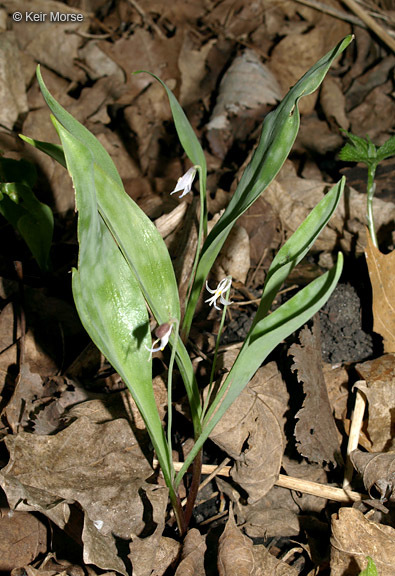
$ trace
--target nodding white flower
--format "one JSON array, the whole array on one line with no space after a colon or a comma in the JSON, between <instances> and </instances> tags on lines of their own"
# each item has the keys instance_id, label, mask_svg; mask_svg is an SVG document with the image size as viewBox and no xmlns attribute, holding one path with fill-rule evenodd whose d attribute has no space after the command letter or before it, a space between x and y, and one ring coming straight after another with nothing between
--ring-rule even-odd
<instances>
[{"instance_id":1,"label":"nodding white flower","mask_svg":"<svg viewBox=\"0 0 395 576\"><path fill-rule=\"evenodd\" d=\"M178 180L177 184L175 188L170 194L173 194L177 192L182 191L184 192L178 197L181 198L190 192L192 187L193 182L197 171L197 167L193 166L181 177Z\"/></svg>"},{"instance_id":2,"label":"nodding white flower","mask_svg":"<svg viewBox=\"0 0 395 576\"><path fill-rule=\"evenodd\" d=\"M154 342L152 348L145 347L150 353L149 360L152 356L152 353L163 350L168 343L171 332L173 327L173 323L165 323L160 325L155 329L154 333L157 338ZM161 343L156 347L156 344L159 342Z\"/></svg>"},{"instance_id":3,"label":"nodding white flower","mask_svg":"<svg viewBox=\"0 0 395 576\"><path fill-rule=\"evenodd\" d=\"M214 290L210 289L206 280L206 288L213 296L204 301L209 303L210 306L214 305L215 309L222 310L217 304L218 297L220 299L220 303L224 305L228 305L232 303L232 301L225 300L222 293L226 293L231 286L232 280L230 275L219 282L218 287Z\"/></svg>"}]
</instances>

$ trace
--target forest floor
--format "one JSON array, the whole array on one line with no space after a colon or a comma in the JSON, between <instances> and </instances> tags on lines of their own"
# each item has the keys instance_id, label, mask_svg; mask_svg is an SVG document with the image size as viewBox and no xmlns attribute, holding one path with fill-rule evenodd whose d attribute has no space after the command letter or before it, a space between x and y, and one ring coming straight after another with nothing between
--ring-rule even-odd
<instances>
[{"instance_id":1,"label":"forest floor","mask_svg":"<svg viewBox=\"0 0 395 576\"><path fill-rule=\"evenodd\" d=\"M371 256L366 227L366 167L340 161L338 153L346 141L342 128L381 145L393 136L395 112L394 91L394 1L199 0L0 0L0 150L5 158L30 160L37 168L36 196L54 211L54 231L48 271L42 272L20 235L6 219L1 218L0 295L0 573L31 576L116 574L139 576L263 574L357 576L372 556L380 576L395 574L395 462L393 438L395 415L394 286L395 157L386 160L377 168L374 214L380 252L373 253L378 271L369 275L365 253ZM100 140L115 162L127 193L155 223L171 253L182 300L186 292L197 242L198 189L181 199L170 193L190 165L179 143L164 88L148 74L132 74L143 69L159 76L177 96L205 149L208 168L209 227L225 208L258 141L263 120L305 72L349 33L356 37L329 72L319 90L300 100L301 126L291 154L276 178L236 225L209 276L210 287L229 274L233 281L220 348L220 374L227 373L252 323L270 263L280 247L334 183L346 175L346 190L335 214L307 256L288 278L275 307L332 266L341 250L345 259L343 274L331 298L312 321L277 347L218 425L205 446L202 485L187 537L179 539L163 479L157 467L141 418L122 381L88 337L78 318L71 291L71 269L77 266L78 250L74 189L66 169L19 139L20 133L41 141L59 143L36 78L37 63L52 95ZM205 305L206 291L200 302L188 342L199 383L207 381L222 313ZM182 462L192 445L191 428L180 383L174 388L174 462ZM153 359L153 385L161 418L166 420L168 350ZM346 457L352 418L358 411L360 418L351 468ZM182 499L188 494L188 476L179 493Z\"/></svg>"}]
</instances>

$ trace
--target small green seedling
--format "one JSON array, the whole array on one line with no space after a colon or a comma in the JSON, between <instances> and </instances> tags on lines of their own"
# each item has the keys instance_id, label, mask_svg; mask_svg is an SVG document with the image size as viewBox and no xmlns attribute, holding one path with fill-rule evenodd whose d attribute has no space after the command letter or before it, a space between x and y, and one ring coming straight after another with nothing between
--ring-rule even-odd
<instances>
[{"instance_id":1,"label":"small green seedling","mask_svg":"<svg viewBox=\"0 0 395 576\"><path fill-rule=\"evenodd\" d=\"M49 257L54 225L52 211L48 206L40 202L34 194L32 189L36 183L37 177L35 166L26 160L15 160L0 156L0 212L20 234L26 243L41 269L45 271L49 270Z\"/></svg>"},{"instance_id":2,"label":"small green seedling","mask_svg":"<svg viewBox=\"0 0 395 576\"><path fill-rule=\"evenodd\" d=\"M205 290L205 304L222 312L222 327L230 300L231 277L223 278L216 287L208 279L212 267L234 224L261 195L278 173L289 154L298 132L300 120L298 106L300 98L315 91L320 85L333 62L353 40L349 35L316 63L291 89L277 108L266 116L258 146L222 216L207 235L206 170L205 154L183 110L172 92L158 77L167 94L179 139L192 166L179 180L172 193L191 194L194 178L199 176L201 206L199 237L187 300L181 303L171 258L164 242L154 224L125 191L113 161L98 140L59 105L47 89L38 68L37 74L42 94L53 115L52 120L61 141L61 147L25 138L31 144L51 156L67 168L72 178L76 196L79 250L78 268L73 270L72 285L74 300L83 325L94 342L115 368L129 389L144 420L165 480L181 534L186 531L199 485L203 445L225 412L247 385L264 360L279 343L308 321L327 301L339 280L343 263L342 253L333 268L307 285L273 312L268 314L274 299L290 272L305 256L335 211L344 189L344 178L327 193L275 256L268 272L259 307L252 326L234 363L218 390L214 385L218 340L211 374L207 381L198 383L187 348L188 337L200 294ZM172 362L177 364L188 398L195 443L179 472L175 471L172 458ZM152 355L168 345L173 349L169 364L167 434L163 429L152 386ZM186 508L182 508L178 494L180 483L192 463L193 470ZM150 314L158 324L153 344L150 330ZM209 391L205 401L202 393L203 387Z\"/></svg>"},{"instance_id":3,"label":"small green seedling","mask_svg":"<svg viewBox=\"0 0 395 576\"><path fill-rule=\"evenodd\" d=\"M361 571L359 576L378 576L378 573L374 562L371 557L367 556L368 564L366 568L362 572Z\"/></svg>"},{"instance_id":4,"label":"small green seedling","mask_svg":"<svg viewBox=\"0 0 395 576\"><path fill-rule=\"evenodd\" d=\"M395 155L395 136L390 137L380 148L375 146L368 136L364 139L346 131L342 130L349 139L351 143L346 143L341 150L339 154L339 158L344 161L351 162L359 162L365 164L368 168L367 191L367 211L366 215L370 236L375 247L378 248L377 238L374 224L373 211L373 198L375 191L375 184L374 180L377 167L379 163L385 159Z\"/></svg>"}]
</instances>

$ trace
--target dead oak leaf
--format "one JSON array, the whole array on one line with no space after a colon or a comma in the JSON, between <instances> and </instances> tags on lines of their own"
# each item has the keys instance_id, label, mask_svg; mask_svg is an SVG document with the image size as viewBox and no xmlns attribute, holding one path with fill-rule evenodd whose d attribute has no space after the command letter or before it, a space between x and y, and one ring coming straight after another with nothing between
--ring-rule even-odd
<instances>
[{"instance_id":1,"label":"dead oak leaf","mask_svg":"<svg viewBox=\"0 0 395 576\"><path fill-rule=\"evenodd\" d=\"M298 382L303 382L303 386L306 396L302 407L296 415L298 421L295 427L295 435L297 442L297 448L301 455L313 462L321 463L326 462L336 465L340 452L337 429L334 420L323 373L319 325L316 319L312 331L306 326L300 333L299 338L301 345L293 344L289 352L294 358L293 371L297 371Z\"/></svg>"},{"instance_id":2,"label":"dead oak leaf","mask_svg":"<svg viewBox=\"0 0 395 576\"><path fill-rule=\"evenodd\" d=\"M367 234L367 244L365 253L373 295L373 320L374 318L373 330L383 337L384 351L388 353L395 353L395 250L388 254L382 254L373 244L369 234Z\"/></svg>"}]
</instances>

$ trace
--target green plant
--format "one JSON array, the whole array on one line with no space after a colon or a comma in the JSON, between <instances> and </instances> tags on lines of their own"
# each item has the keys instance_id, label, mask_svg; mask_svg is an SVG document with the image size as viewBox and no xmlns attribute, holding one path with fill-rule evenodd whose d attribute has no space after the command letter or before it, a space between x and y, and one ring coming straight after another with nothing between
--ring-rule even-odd
<instances>
[{"instance_id":1,"label":"green plant","mask_svg":"<svg viewBox=\"0 0 395 576\"><path fill-rule=\"evenodd\" d=\"M298 100L318 88L333 61L352 41L349 35L309 70L295 85L277 108L266 117L259 144L226 210L207 237L206 162L202 148L176 98L164 83L159 80L166 90L180 141L193 165L181 179L173 192L188 192L197 173L199 174L201 209L199 239L205 238L203 246L199 241L183 320L181 316L177 285L169 253L155 226L126 193L111 158L93 135L60 106L48 91L38 69L37 74L42 93L53 115L52 120L60 138L62 147L23 138L53 157L68 169L75 189L78 218L79 261L77 269L73 271L73 295L80 318L90 336L121 376L128 387L144 419L166 482L181 533L186 530L196 495L201 465L201 450L205 441L227 409L241 392L269 353L285 338L300 327L318 311L333 291L341 274L343 259L341 253L334 268L312 282L269 316L269 308L288 275L307 253L335 210L344 188L344 178L328 192L274 258L266 279L260 305L251 329L233 366L219 390L203 404L186 345L198 298L213 264L231 229L239 217L248 209L275 177L289 153L299 129ZM172 464L172 362L177 363L188 397L196 443L177 475ZM156 406L152 385L151 355L168 344L173 348L169 364L167 435L163 430ZM206 301L218 308L218 302L224 306L222 321L229 301L230 278L221 282ZM178 499L178 489L185 473L193 462L194 470L185 513ZM155 343L151 342L148 308L158 324ZM212 393L215 373L215 360L208 385Z\"/></svg>"},{"instance_id":2,"label":"green plant","mask_svg":"<svg viewBox=\"0 0 395 576\"><path fill-rule=\"evenodd\" d=\"M359 576L378 576L378 574L374 561L368 555L367 560L368 560L368 564L366 568L362 572L361 571Z\"/></svg>"},{"instance_id":3,"label":"green plant","mask_svg":"<svg viewBox=\"0 0 395 576\"><path fill-rule=\"evenodd\" d=\"M37 177L35 166L26 160L15 160L0 156L0 212L19 233L25 241L41 269L48 270L49 266L49 256L53 231L53 215L51 209L37 199L32 190L36 183Z\"/></svg>"},{"instance_id":4,"label":"green plant","mask_svg":"<svg viewBox=\"0 0 395 576\"><path fill-rule=\"evenodd\" d=\"M370 236L375 247L378 248L376 233L374 224L373 209L373 198L376 186L374 180L377 167L379 163L385 159L395 155L395 136L390 137L380 148L375 146L368 136L365 139L343 130L344 133L351 142L344 145L339 154L339 158L344 161L351 162L360 162L366 165L368 170L367 187L367 210L366 215Z\"/></svg>"}]
</instances>

